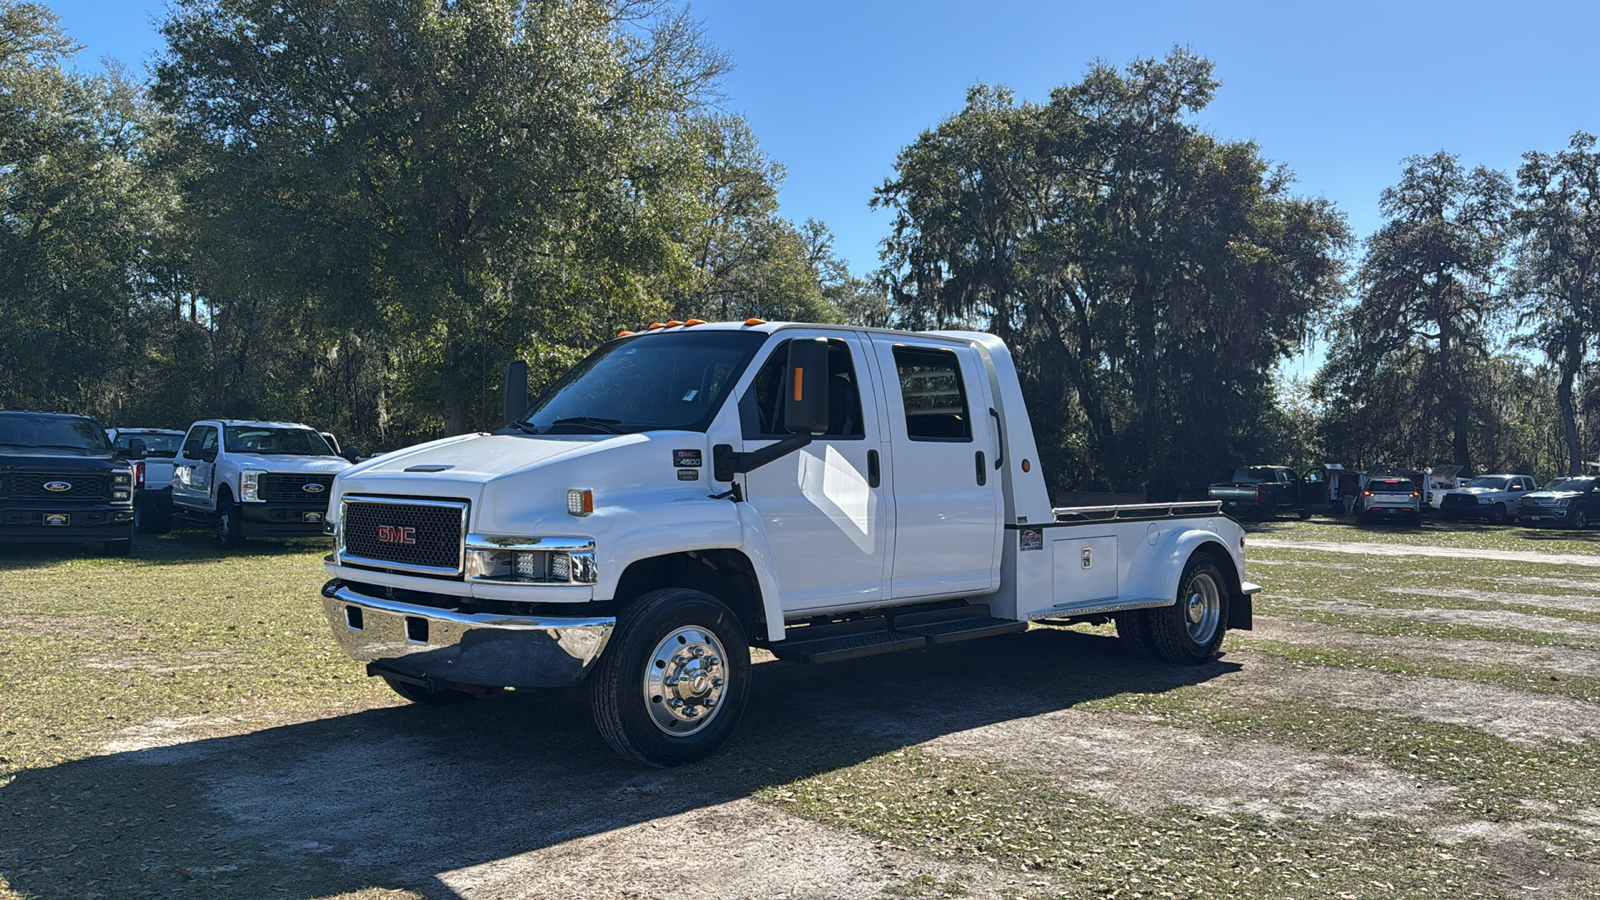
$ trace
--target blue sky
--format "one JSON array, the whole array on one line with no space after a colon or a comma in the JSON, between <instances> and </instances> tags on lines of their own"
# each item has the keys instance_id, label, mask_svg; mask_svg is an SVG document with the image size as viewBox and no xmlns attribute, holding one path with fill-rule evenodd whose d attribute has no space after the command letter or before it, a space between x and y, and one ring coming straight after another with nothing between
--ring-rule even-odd
<instances>
[{"instance_id":1,"label":"blue sky","mask_svg":"<svg viewBox=\"0 0 1600 900\"><path fill-rule=\"evenodd\" d=\"M1095 58L1119 64L1183 45L1214 61L1222 87L1200 121L1221 138L1255 140L1267 158L1290 165L1300 193L1330 198L1347 213L1358 237L1379 226L1378 194L1397 179L1403 157L1447 149L1470 165L1483 164L1513 172L1523 151L1561 149L1575 130L1600 131L1600 70L1595 66L1594 41L1600 30L1600 2L1227 2L972 2L945 0L778 3L759 0L698 0L690 8L737 67L723 85L726 110L746 115L769 155L787 168L781 211L793 220L820 219L837 235L836 249L860 275L877 265L877 243L889 231L888 215L867 209L872 190L891 174L897 151L961 107L967 88L978 82L1006 84L1025 99L1044 101L1052 87L1078 80ZM79 64L90 68L107 55L138 69L160 44L153 22L163 12L162 0L48 0L69 32L86 47Z\"/></svg>"}]
</instances>

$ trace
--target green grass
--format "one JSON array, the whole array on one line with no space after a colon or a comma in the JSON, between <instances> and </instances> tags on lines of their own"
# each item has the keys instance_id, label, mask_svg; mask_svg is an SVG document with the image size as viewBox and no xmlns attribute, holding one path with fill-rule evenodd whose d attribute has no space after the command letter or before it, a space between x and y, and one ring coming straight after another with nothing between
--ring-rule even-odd
<instances>
[{"instance_id":1,"label":"green grass","mask_svg":"<svg viewBox=\"0 0 1600 900\"><path fill-rule=\"evenodd\" d=\"M1459 898L1500 896L1492 868L1473 845L1445 847L1393 822L1367 822L1345 828L1212 815L1177 805L1143 816L1087 796L1064 791L1043 776L960 758L943 757L908 748L789 785L765 789L757 797L810 818L859 830L926 855L1050 876L1049 888L1033 891L1038 896L1250 897L1369 896L1380 890L1393 896Z\"/></svg>"},{"instance_id":2,"label":"green grass","mask_svg":"<svg viewBox=\"0 0 1600 900\"><path fill-rule=\"evenodd\" d=\"M1600 530L1575 531L1566 529L1538 528L1515 525L1496 526L1471 520L1451 521L1428 516L1420 528L1357 525L1346 520L1320 517L1305 521L1283 520L1243 523L1253 537L1316 541L1357 542L1494 550L1530 550L1539 552L1593 554L1600 550Z\"/></svg>"}]
</instances>

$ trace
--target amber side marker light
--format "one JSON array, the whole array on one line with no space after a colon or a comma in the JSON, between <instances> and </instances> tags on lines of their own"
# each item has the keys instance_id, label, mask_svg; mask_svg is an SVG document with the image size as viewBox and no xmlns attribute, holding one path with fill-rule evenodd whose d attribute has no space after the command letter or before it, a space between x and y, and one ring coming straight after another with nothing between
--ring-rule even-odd
<instances>
[{"instance_id":1,"label":"amber side marker light","mask_svg":"<svg viewBox=\"0 0 1600 900\"><path fill-rule=\"evenodd\" d=\"M802 401L803 397L803 377L804 369L801 367L796 367L794 371L793 400L797 403Z\"/></svg>"},{"instance_id":2,"label":"amber side marker light","mask_svg":"<svg viewBox=\"0 0 1600 900\"><path fill-rule=\"evenodd\" d=\"M593 489L568 489L567 494L567 507L569 514L576 516L588 516L594 512Z\"/></svg>"}]
</instances>

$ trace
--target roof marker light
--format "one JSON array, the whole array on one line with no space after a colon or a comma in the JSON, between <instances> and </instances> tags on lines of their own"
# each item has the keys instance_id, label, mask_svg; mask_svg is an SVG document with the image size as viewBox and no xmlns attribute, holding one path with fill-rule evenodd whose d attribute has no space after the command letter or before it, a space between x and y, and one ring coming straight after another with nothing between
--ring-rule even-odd
<instances>
[{"instance_id":1,"label":"roof marker light","mask_svg":"<svg viewBox=\"0 0 1600 900\"><path fill-rule=\"evenodd\" d=\"M648 326L648 330L652 330L659 329L665 327L665 323L655 322Z\"/></svg>"},{"instance_id":2,"label":"roof marker light","mask_svg":"<svg viewBox=\"0 0 1600 900\"><path fill-rule=\"evenodd\" d=\"M757 318L748 318L743 325L748 326L753 326L766 324L765 320Z\"/></svg>"},{"instance_id":3,"label":"roof marker light","mask_svg":"<svg viewBox=\"0 0 1600 900\"><path fill-rule=\"evenodd\" d=\"M686 327L698 325L705 324L705 320L697 319L689 319L683 323Z\"/></svg>"},{"instance_id":4,"label":"roof marker light","mask_svg":"<svg viewBox=\"0 0 1600 900\"><path fill-rule=\"evenodd\" d=\"M623 330L618 333L617 337L623 337L633 335L635 332L628 330Z\"/></svg>"},{"instance_id":5,"label":"roof marker light","mask_svg":"<svg viewBox=\"0 0 1600 900\"><path fill-rule=\"evenodd\" d=\"M677 320L673 320L665 323L665 327L675 327L683 325L684 323Z\"/></svg>"}]
</instances>

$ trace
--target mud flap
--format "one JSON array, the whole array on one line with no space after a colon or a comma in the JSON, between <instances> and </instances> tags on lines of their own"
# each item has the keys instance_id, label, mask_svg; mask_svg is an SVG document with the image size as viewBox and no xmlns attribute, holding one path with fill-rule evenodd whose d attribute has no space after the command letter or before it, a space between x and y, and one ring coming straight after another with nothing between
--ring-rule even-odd
<instances>
[{"instance_id":1,"label":"mud flap","mask_svg":"<svg viewBox=\"0 0 1600 900\"><path fill-rule=\"evenodd\" d=\"M1228 615L1227 628L1231 630L1253 630L1253 594L1240 591L1233 595L1228 606Z\"/></svg>"}]
</instances>

